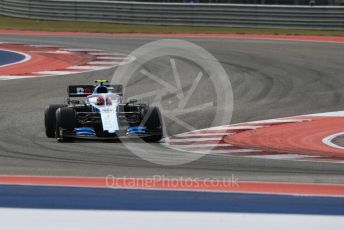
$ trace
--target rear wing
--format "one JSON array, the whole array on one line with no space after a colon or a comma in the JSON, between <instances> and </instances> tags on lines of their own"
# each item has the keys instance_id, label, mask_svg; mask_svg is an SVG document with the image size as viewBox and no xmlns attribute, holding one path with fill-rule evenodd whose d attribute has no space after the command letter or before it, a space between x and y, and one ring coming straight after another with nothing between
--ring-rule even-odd
<instances>
[{"instance_id":1,"label":"rear wing","mask_svg":"<svg viewBox=\"0 0 344 230\"><path fill-rule=\"evenodd\" d=\"M85 97L91 95L93 93L95 86L91 85L69 85L67 91L69 97Z\"/></svg>"},{"instance_id":2,"label":"rear wing","mask_svg":"<svg viewBox=\"0 0 344 230\"><path fill-rule=\"evenodd\" d=\"M93 94L93 92L96 86L92 85L69 85L67 91L69 97L86 97ZM109 91L110 92L118 94L121 96L123 96L123 86L121 85L108 85L104 84L104 86L108 87Z\"/></svg>"}]
</instances>

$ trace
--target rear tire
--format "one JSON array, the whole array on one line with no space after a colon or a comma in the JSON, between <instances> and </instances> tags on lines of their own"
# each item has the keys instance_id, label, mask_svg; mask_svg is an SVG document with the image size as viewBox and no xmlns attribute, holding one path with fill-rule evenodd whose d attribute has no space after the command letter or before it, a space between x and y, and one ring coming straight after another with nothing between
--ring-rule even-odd
<instances>
[{"instance_id":1,"label":"rear tire","mask_svg":"<svg viewBox=\"0 0 344 230\"><path fill-rule=\"evenodd\" d=\"M57 109L64 107L67 107L67 105L61 104L52 104L54 105L49 105L47 109L46 107L45 114L45 132L47 137L49 138L53 138L55 137L56 123L56 113Z\"/></svg>"},{"instance_id":2,"label":"rear tire","mask_svg":"<svg viewBox=\"0 0 344 230\"><path fill-rule=\"evenodd\" d=\"M56 137L59 142L69 142L73 141L73 138L68 137L64 137L63 132L64 131L72 131L75 129L76 125L76 111L72 108L66 107L61 108L57 109L56 114Z\"/></svg>"},{"instance_id":3,"label":"rear tire","mask_svg":"<svg viewBox=\"0 0 344 230\"><path fill-rule=\"evenodd\" d=\"M141 138L146 142L159 142L162 138L163 137L162 124L161 114L159 108L157 107L149 107L142 123L143 127L144 125L148 131L149 132L153 132L157 134L150 136Z\"/></svg>"}]
</instances>

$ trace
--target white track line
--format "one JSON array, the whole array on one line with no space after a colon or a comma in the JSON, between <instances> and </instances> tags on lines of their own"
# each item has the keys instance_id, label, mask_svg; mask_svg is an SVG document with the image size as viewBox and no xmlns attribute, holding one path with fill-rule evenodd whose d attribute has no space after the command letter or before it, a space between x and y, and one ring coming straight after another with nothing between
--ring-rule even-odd
<instances>
[{"instance_id":1,"label":"white track line","mask_svg":"<svg viewBox=\"0 0 344 230\"><path fill-rule=\"evenodd\" d=\"M213 136L226 136L234 134L232 133L184 133L182 134L178 134L174 136L177 137L188 137L192 138L193 137L203 137L204 135L204 139L205 138Z\"/></svg>"},{"instance_id":2,"label":"white track line","mask_svg":"<svg viewBox=\"0 0 344 230\"><path fill-rule=\"evenodd\" d=\"M72 52L98 52L96 51L101 52L105 52L102 50L96 49L80 48L64 48L64 50Z\"/></svg>"},{"instance_id":3,"label":"white track line","mask_svg":"<svg viewBox=\"0 0 344 230\"><path fill-rule=\"evenodd\" d=\"M1 77L0 75L0 80L8 80L21 79L30 78L41 77L39 76L31 76L27 75L29 76L23 76L11 75L5 76L7 75L2 75Z\"/></svg>"},{"instance_id":4,"label":"white track line","mask_svg":"<svg viewBox=\"0 0 344 230\"><path fill-rule=\"evenodd\" d=\"M310 119L271 119L267 120L257 121L248 122L248 124L261 124L278 123L294 123L299 122L310 121Z\"/></svg>"},{"instance_id":5,"label":"white track line","mask_svg":"<svg viewBox=\"0 0 344 230\"><path fill-rule=\"evenodd\" d=\"M185 142L191 142L206 141L218 141L216 140L220 141L224 139L221 137L215 137L217 138L213 137L215 138L195 138L179 139L172 139L168 140L171 142L169 143Z\"/></svg>"},{"instance_id":6,"label":"white track line","mask_svg":"<svg viewBox=\"0 0 344 230\"><path fill-rule=\"evenodd\" d=\"M300 229L324 230L322 229L343 230L344 217L340 215L323 215L301 214L256 213L212 212L163 211L137 211L115 210L93 210L49 209L17 208L0 208L1 229L14 229L38 230L77 229L90 230L99 229L106 230L119 229L123 230L136 229L140 229L159 230L164 229L169 230L173 229L184 230L194 229L201 230L214 229L218 230L229 229L251 229L260 230L277 229L281 230Z\"/></svg>"},{"instance_id":7,"label":"white track line","mask_svg":"<svg viewBox=\"0 0 344 230\"><path fill-rule=\"evenodd\" d=\"M119 56L126 57L128 56L122 53L110 52L106 52L102 51L104 52L89 52L90 55L97 56Z\"/></svg>"},{"instance_id":8,"label":"white track line","mask_svg":"<svg viewBox=\"0 0 344 230\"><path fill-rule=\"evenodd\" d=\"M122 57L118 57L110 56L111 57L105 56L98 56L95 58L102 60L126 60L131 58Z\"/></svg>"},{"instance_id":9,"label":"white track line","mask_svg":"<svg viewBox=\"0 0 344 230\"><path fill-rule=\"evenodd\" d=\"M69 69L84 70L100 70L110 68L115 66L71 66L66 69Z\"/></svg>"},{"instance_id":10,"label":"white track line","mask_svg":"<svg viewBox=\"0 0 344 230\"><path fill-rule=\"evenodd\" d=\"M282 159L280 160L287 159L298 159L307 157L311 157L313 156L308 155L294 154L289 154L285 153L287 154L278 154L266 155L262 155L246 156L251 158L268 159ZM319 156L315 156L313 157L318 157Z\"/></svg>"},{"instance_id":11,"label":"white track line","mask_svg":"<svg viewBox=\"0 0 344 230\"><path fill-rule=\"evenodd\" d=\"M123 63L123 61L90 61L92 62L88 62L87 64L94 65L119 65Z\"/></svg>"},{"instance_id":12,"label":"white track line","mask_svg":"<svg viewBox=\"0 0 344 230\"><path fill-rule=\"evenodd\" d=\"M24 46L39 48L63 48L61 46L51 45L41 45L29 44Z\"/></svg>"},{"instance_id":13,"label":"white track line","mask_svg":"<svg viewBox=\"0 0 344 230\"><path fill-rule=\"evenodd\" d=\"M320 113L316 114L304 115L305 116L314 116L318 117L318 116L322 117L320 116L327 117L343 117L344 115L344 111L335 111L337 112L332 112Z\"/></svg>"},{"instance_id":14,"label":"white track line","mask_svg":"<svg viewBox=\"0 0 344 230\"><path fill-rule=\"evenodd\" d=\"M80 72L65 71L43 71L39 72L35 72L35 74L39 74L52 75L62 75L73 74L78 73Z\"/></svg>"},{"instance_id":15,"label":"white track line","mask_svg":"<svg viewBox=\"0 0 344 230\"><path fill-rule=\"evenodd\" d=\"M238 153L238 154L242 153L246 153L263 152L262 150L246 149L237 149L219 150L214 150L211 149L207 150L197 150L193 151L193 149L191 152L202 154L210 154L208 155L215 154L227 154Z\"/></svg>"},{"instance_id":16,"label":"white track line","mask_svg":"<svg viewBox=\"0 0 344 230\"><path fill-rule=\"evenodd\" d=\"M229 125L227 126L220 126L208 128L190 132L190 133L194 133L199 132L210 130L234 130L249 129L247 130L253 129L262 128L266 126L246 126L248 125L244 126L240 125L241 126L233 126Z\"/></svg>"},{"instance_id":17,"label":"white track line","mask_svg":"<svg viewBox=\"0 0 344 230\"><path fill-rule=\"evenodd\" d=\"M183 148L193 148L208 147L233 147L233 145L229 144L191 144L189 145L178 145L178 147Z\"/></svg>"}]
</instances>

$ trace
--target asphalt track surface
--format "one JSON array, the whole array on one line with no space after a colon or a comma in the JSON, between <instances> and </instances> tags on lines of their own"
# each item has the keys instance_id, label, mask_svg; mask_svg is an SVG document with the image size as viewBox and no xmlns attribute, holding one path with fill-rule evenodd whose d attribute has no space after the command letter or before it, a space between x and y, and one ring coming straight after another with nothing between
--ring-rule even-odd
<instances>
[{"instance_id":1,"label":"asphalt track surface","mask_svg":"<svg viewBox=\"0 0 344 230\"><path fill-rule=\"evenodd\" d=\"M49 104L64 102L67 84L87 84L96 79L111 79L112 71L107 71L69 76L60 76L32 79L0 81L0 174L31 175L103 176L110 175L132 177L151 177L157 175L169 177L220 178L234 176L240 180L290 181L301 182L344 183L344 164L338 164L284 161L217 156L205 156L194 162L178 166L164 166L151 163L141 159L127 150L125 146L119 143L80 142L72 143L58 143L53 139L46 138L44 134L43 119L45 107ZM234 110L232 123L330 111L343 110L344 100L343 96L344 76L344 45L332 43L256 40L210 38L186 38L191 41L205 48L219 60L231 77L231 81L234 92ZM0 35L0 41L40 44L60 45L73 48L93 48L128 53L141 45L160 38L88 36L34 36ZM161 154L170 157L179 153L161 147ZM199 117L189 117L197 121L207 122L207 114L200 114ZM143 87L139 81L133 87ZM180 132L171 126L172 132ZM160 147L157 143L154 147Z\"/></svg>"},{"instance_id":2,"label":"asphalt track surface","mask_svg":"<svg viewBox=\"0 0 344 230\"><path fill-rule=\"evenodd\" d=\"M337 137L333 140L333 144L334 143L339 146L344 147L344 136L342 135L341 135Z\"/></svg>"}]
</instances>

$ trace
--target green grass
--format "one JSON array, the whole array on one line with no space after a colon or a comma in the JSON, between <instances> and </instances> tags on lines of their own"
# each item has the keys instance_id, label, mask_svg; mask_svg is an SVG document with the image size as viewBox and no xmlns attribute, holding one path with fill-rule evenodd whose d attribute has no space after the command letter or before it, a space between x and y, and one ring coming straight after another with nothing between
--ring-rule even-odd
<instances>
[{"instance_id":1,"label":"green grass","mask_svg":"<svg viewBox=\"0 0 344 230\"><path fill-rule=\"evenodd\" d=\"M266 29L244 28L218 27L179 26L170 26L148 25L140 25L107 23L91 22L61 21L35 20L10 17L4 16L0 16L0 29L23 30L46 31L80 32L95 32L118 33L206 33L210 34L214 33L233 34L263 34L286 35L312 35L335 36L344 36L344 31L307 30L303 29Z\"/></svg>"}]
</instances>

